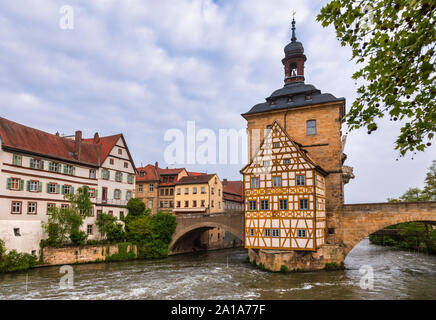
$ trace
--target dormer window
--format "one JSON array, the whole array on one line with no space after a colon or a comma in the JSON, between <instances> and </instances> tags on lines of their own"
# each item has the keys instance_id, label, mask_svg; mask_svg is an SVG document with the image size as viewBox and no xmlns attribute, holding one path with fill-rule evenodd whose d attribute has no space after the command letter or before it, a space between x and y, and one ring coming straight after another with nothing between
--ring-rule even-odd
<instances>
[{"instance_id":1,"label":"dormer window","mask_svg":"<svg viewBox=\"0 0 436 320\"><path fill-rule=\"evenodd\" d=\"M305 100L312 100L312 96L310 95L306 95L305 98Z\"/></svg>"}]
</instances>

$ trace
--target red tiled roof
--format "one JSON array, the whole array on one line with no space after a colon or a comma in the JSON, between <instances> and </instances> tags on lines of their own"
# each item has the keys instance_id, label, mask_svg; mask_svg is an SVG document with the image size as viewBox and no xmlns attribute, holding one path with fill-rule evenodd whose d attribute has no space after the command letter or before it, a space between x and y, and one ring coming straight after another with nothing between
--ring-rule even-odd
<instances>
[{"instance_id":1,"label":"red tiled roof","mask_svg":"<svg viewBox=\"0 0 436 320\"><path fill-rule=\"evenodd\" d=\"M206 175L206 173L200 172L188 172L188 175L191 176L195 176Z\"/></svg>"},{"instance_id":2,"label":"red tiled roof","mask_svg":"<svg viewBox=\"0 0 436 320\"><path fill-rule=\"evenodd\" d=\"M196 184L207 183L217 174L207 174L207 175L187 176L181 178L176 184Z\"/></svg>"},{"instance_id":3,"label":"red tiled roof","mask_svg":"<svg viewBox=\"0 0 436 320\"><path fill-rule=\"evenodd\" d=\"M241 181L231 181L223 180L222 185L223 183L223 196L225 200L229 200L234 201L243 202L243 182Z\"/></svg>"},{"instance_id":4,"label":"red tiled roof","mask_svg":"<svg viewBox=\"0 0 436 320\"><path fill-rule=\"evenodd\" d=\"M68 161L86 164L95 166L99 166L98 159L100 146L94 144L82 142L80 156L78 160L74 153L75 149L75 143L74 139L70 139L25 126L1 117L0 118L0 136L2 140L2 146L8 148L21 151Z\"/></svg>"},{"instance_id":5,"label":"red tiled roof","mask_svg":"<svg viewBox=\"0 0 436 320\"><path fill-rule=\"evenodd\" d=\"M103 163L115 145L122 135L118 134L116 135L104 137L99 137L98 143L94 143L94 139L83 139L83 142L91 144L100 145L101 147L101 163Z\"/></svg>"},{"instance_id":6,"label":"red tiled roof","mask_svg":"<svg viewBox=\"0 0 436 320\"><path fill-rule=\"evenodd\" d=\"M186 170L183 168L177 168L171 169L165 168L167 169L158 168L158 174L161 175L177 175L184 170Z\"/></svg>"},{"instance_id":7,"label":"red tiled roof","mask_svg":"<svg viewBox=\"0 0 436 320\"><path fill-rule=\"evenodd\" d=\"M147 165L147 166L141 168L137 168L138 173L136 176L136 181L159 181L159 178L157 174L155 166L151 165ZM143 176L141 176L141 172L143 172Z\"/></svg>"}]
</instances>

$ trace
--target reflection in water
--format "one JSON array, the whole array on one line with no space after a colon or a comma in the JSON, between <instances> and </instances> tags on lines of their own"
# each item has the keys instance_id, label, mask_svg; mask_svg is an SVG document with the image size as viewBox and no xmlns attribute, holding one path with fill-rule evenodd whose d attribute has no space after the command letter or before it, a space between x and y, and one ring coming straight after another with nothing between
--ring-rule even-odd
<instances>
[{"instance_id":1,"label":"reflection in water","mask_svg":"<svg viewBox=\"0 0 436 320\"><path fill-rule=\"evenodd\" d=\"M245 262L247 254L245 249L224 250L176 256L156 261L139 261L104 264L74 265L74 289L60 290L59 285L60 276L59 267L39 268L22 273L0 275L0 299L436 299L436 256L412 253L371 245L368 240L364 240L351 252L346 261L347 269L343 271L325 272L292 273L288 274L264 272ZM362 275L358 270L366 264L374 269L374 290L366 290L359 288Z\"/></svg>"}]
</instances>

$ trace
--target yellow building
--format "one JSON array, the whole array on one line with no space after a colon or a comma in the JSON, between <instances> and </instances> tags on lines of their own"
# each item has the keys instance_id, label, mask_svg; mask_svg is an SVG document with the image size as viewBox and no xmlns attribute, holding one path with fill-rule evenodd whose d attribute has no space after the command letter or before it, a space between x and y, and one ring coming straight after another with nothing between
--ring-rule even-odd
<instances>
[{"instance_id":1,"label":"yellow building","mask_svg":"<svg viewBox=\"0 0 436 320\"><path fill-rule=\"evenodd\" d=\"M307 154L282 128L276 121L272 125L260 148L248 165L240 171L244 176L245 208L245 247L255 249L272 249L316 251L324 242L326 225L325 220L325 171L317 165Z\"/></svg>"},{"instance_id":2,"label":"yellow building","mask_svg":"<svg viewBox=\"0 0 436 320\"><path fill-rule=\"evenodd\" d=\"M223 189L221 181L216 174L206 174L208 175L183 176L179 181L175 183L175 197L174 195L175 207L173 212L177 214L184 213L205 212L209 213L222 212L224 211L223 204Z\"/></svg>"}]
</instances>

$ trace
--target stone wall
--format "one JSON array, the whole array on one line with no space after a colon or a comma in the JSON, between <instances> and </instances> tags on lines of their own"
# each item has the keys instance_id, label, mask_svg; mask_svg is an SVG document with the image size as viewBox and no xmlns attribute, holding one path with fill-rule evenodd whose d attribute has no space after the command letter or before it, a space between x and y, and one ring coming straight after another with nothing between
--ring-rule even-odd
<instances>
[{"instance_id":1,"label":"stone wall","mask_svg":"<svg viewBox=\"0 0 436 320\"><path fill-rule=\"evenodd\" d=\"M114 253L118 253L118 245L100 245L92 246L74 247L58 248L46 247L42 249L43 260L44 264L49 265L59 265L81 263L86 263L95 262L96 260L103 261L105 260L107 256L113 255ZM134 253L136 254L136 245L133 248ZM128 252L130 249L130 245L127 250Z\"/></svg>"}]
</instances>

